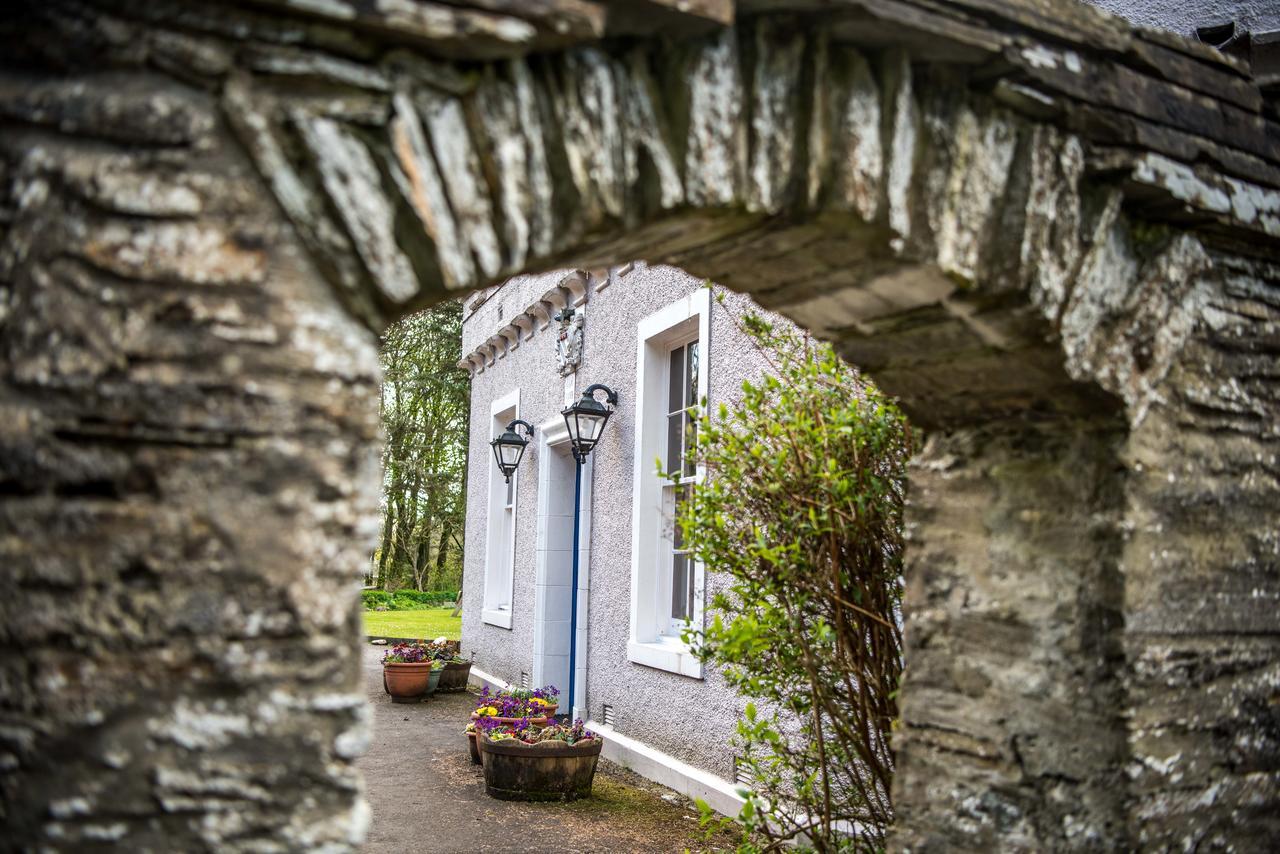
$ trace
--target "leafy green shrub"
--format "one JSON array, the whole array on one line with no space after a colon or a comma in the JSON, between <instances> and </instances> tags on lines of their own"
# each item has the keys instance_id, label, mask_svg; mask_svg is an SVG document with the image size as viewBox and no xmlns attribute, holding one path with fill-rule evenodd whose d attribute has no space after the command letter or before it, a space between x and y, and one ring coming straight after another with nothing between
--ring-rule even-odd
<instances>
[{"instance_id":1,"label":"leafy green shrub","mask_svg":"<svg viewBox=\"0 0 1280 854\"><path fill-rule=\"evenodd\" d=\"M457 600L457 591L419 591L408 589L401 589L393 593L381 590L362 590L362 602L365 610L376 610L380 607L386 610L398 611L409 610L420 610L451 605Z\"/></svg>"},{"instance_id":2,"label":"leafy green shrub","mask_svg":"<svg viewBox=\"0 0 1280 854\"><path fill-rule=\"evenodd\" d=\"M438 607L451 604L456 600L456 592L444 591L425 591L401 590L396 592L395 597L399 610L411 610L430 607Z\"/></svg>"},{"instance_id":3,"label":"leafy green shrub","mask_svg":"<svg viewBox=\"0 0 1280 854\"><path fill-rule=\"evenodd\" d=\"M417 606L425 605L427 594L420 591L405 589L395 591L394 598L398 609L405 610L409 610Z\"/></svg>"},{"instance_id":4,"label":"leafy green shrub","mask_svg":"<svg viewBox=\"0 0 1280 854\"><path fill-rule=\"evenodd\" d=\"M392 599L391 593L381 590L362 590L361 596L364 610L375 610L380 607L390 608Z\"/></svg>"},{"instance_id":5,"label":"leafy green shrub","mask_svg":"<svg viewBox=\"0 0 1280 854\"><path fill-rule=\"evenodd\" d=\"M791 839L822 852L882 849L893 815L890 793L895 760L889 737L898 715L897 694L902 667L902 510L906 463L912 449L911 431L899 409L826 347L751 315L740 322L773 366L761 383L744 383L744 401L731 412L721 405L716 419L700 417L696 450L708 476L684 504L678 521L693 552L712 571L728 574L728 587L712 601L713 619L705 631L687 631L686 638L705 662L720 666L740 694L767 704L748 703L738 730L742 766L754 785L741 820L752 837L771 850Z\"/></svg>"}]
</instances>

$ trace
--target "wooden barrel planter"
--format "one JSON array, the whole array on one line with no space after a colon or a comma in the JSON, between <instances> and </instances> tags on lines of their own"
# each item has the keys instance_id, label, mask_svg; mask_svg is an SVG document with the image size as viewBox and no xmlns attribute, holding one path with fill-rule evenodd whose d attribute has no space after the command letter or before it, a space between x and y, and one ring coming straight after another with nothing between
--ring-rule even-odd
<instances>
[{"instance_id":1,"label":"wooden barrel planter","mask_svg":"<svg viewBox=\"0 0 1280 854\"><path fill-rule=\"evenodd\" d=\"M446 664L437 689L441 692L452 692L464 690L467 686L472 662L468 662L455 663L451 662Z\"/></svg>"},{"instance_id":2,"label":"wooden barrel planter","mask_svg":"<svg viewBox=\"0 0 1280 854\"><path fill-rule=\"evenodd\" d=\"M599 737L572 745L559 741L549 741L528 745L514 738L495 742L482 736L478 741L483 766L487 794L497 799L520 801L571 801L590 796L596 766L603 744Z\"/></svg>"},{"instance_id":3,"label":"wooden barrel planter","mask_svg":"<svg viewBox=\"0 0 1280 854\"><path fill-rule=\"evenodd\" d=\"M526 720L536 726L546 726L549 720L548 716L540 716L527 718L501 717L485 717L484 719L493 721L498 724L516 724ZM482 757L478 745L478 734L474 732L468 732L471 761L475 764L482 764ZM477 713L471 712L471 721L477 721L482 719Z\"/></svg>"},{"instance_id":4,"label":"wooden barrel planter","mask_svg":"<svg viewBox=\"0 0 1280 854\"><path fill-rule=\"evenodd\" d=\"M456 656L460 655L461 646L459 640L447 640L441 646L447 651L449 656Z\"/></svg>"},{"instance_id":5,"label":"wooden barrel planter","mask_svg":"<svg viewBox=\"0 0 1280 854\"><path fill-rule=\"evenodd\" d=\"M384 687L394 703L417 703L426 695L432 675L432 664L428 661L419 663L387 662L383 664L384 674Z\"/></svg>"}]
</instances>

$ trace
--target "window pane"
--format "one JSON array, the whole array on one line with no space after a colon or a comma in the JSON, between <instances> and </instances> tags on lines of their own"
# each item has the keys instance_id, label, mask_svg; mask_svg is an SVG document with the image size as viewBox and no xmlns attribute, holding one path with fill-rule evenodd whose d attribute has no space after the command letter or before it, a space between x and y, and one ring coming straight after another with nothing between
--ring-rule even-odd
<instances>
[{"instance_id":1,"label":"window pane","mask_svg":"<svg viewBox=\"0 0 1280 854\"><path fill-rule=\"evenodd\" d=\"M685 619L692 620L694 613L694 569L692 559L686 556L687 567L685 589L686 594L685 601Z\"/></svg>"},{"instance_id":2,"label":"window pane","mask_svg":"<svg viewBox=\"0 0 1280 854\"><path fill-rule=\"evenodd\" d=\"M689 491L688 486L675 490L675 496L673 518L673 549L680 552L683 548L683 538L682 529L678 520L683 508L683 504L689 499Z\"/></svg>"},{"instance_id":3,"label":"window pane","mask_svg":"<svg viewBox=\"0 0 1280 854\"><path fill-rule=\"evenodd\" d=\"M580 438L590 442L598 440L602 427L605 422L604 418L597 416L584 416L577 416L579 428L579 434Z\"/></svg>"},{"instance_id":4,"label":"window pane","mask_svg":"<svg viewBox=\"0 0 1280 854\"><path fill-rule=\"evenodd\" d=\"M683 472L685 476L696 476L696 465L693 451L696 445L697 433L697 423L691 414L685 413L685 450L683 460Z\"/></svg>"},{"instance_id":5,"label":"window pane","mask_svg":"<svg viewBox=\"0 0 1280 854\"><path fill-rule=\"evenodd\" d=\"M686 391L685 406L691 406L697 403L698 376L699 366L699 342L695 341L687 344L688 356L687 363L688 367Z\"/></svg>"},{"instance_id":6,"label":"window pane","mask_svg":"<svg viewBox=\"0 0 1280 854\"><path fill-rule=\"evenodd\" d=\"M692 600L689 591L691 584L691 575L688 555L683 553L673 555L672 582L672 619L689 619L691 615L690 605Z\"/></svg>"},{"instance_id":7,"label":"window pane","mask_svg":"<svg viewBox=\"0 0 1280 854\"><path fill-rule=\"evenodd\" d=\"M678 411L673 414L667 416L667 439L666 472L673 473L681 471L682 461L682 438L681 433L684 414Z\"/></svg>"},{"instance_id":8,"label":"window pane","mask_svg":"<svg viewBox=\"0 0 1280 854\"><path fill-rule=\"evenodd\" d=\"M512 508L505 508L503 514L501 548L502 552L500 560L505 574L509 574L513 569L514 554L511 547L514 534L514 513Z\"/></svg>"},{"instance_id":9,"label":"window pane","mask_svg":"<svg viewBox=\"0 0 1280 854\"><path fill-rule=\"evenodd\" d=\"M684 408L684 402L683 387L685 371L684 363L685 347L677 347L670 352L669 373L669 383L668 412L674 412Z\"/></svg>"}]
</instances>

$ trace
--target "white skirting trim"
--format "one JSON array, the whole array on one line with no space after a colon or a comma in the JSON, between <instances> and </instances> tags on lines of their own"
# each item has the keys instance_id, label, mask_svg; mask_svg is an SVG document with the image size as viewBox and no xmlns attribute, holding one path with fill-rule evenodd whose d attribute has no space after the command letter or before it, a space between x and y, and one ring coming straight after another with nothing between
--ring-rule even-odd
<instances>
[{"instance_id":1,"label":"white skirting trim","mask_svg":"<svg viewBox=\"0 0 1280 854\"><path fill-rule=\"evenodd\" d=\"M469 672L469 678L477 680L486 684L492 689L505 690L509 690L514 686L503 680L489 674L477 668L473 665Z\"/></svg>"},{"instance_id":2,"label":"white skirting trim","mask_svg":"<svg viewBox=\"0 0 1280 854\"><path fill-rule=\"evenodd\" d=\"M718 812L730 817L736 817L744 801L734 784L658 750L640 741L620 733L611 726L590 719L585 726L605 737L603 756L651 780L691 798L700 798ZM507 690L514 686L473 666L470 671L471 678L486 684L492 689Z\"/></svg>"},{"instance_id":3,"label":"white skirting trim","mask_svg":"<svg viewBox=\"0 0 1280 854\"><path fill-rule=\"evenodd\" d=\"M613 727L592 720L587 722L587 727L603 736L605 740L603 756L651 780L692 798L700 798L719 813L735 818L745 801L738 793L735 784L686 763L637 740L617 732Z\"/></svg>"}]
</instances>

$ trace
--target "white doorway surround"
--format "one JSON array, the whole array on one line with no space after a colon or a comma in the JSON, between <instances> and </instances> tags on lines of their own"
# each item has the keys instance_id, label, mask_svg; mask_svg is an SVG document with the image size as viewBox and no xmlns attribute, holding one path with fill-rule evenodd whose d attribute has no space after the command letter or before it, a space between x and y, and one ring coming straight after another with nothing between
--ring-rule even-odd
<instances>
[{"instance_id":1,"label":"white doorway surround","mask_svg":"<svg viewBox=\"0 0 1280 854\"><path fill-rule=\"evenodd\" d=\"M568 687L572 566L575 463L571 452L568 431L563 418L557 417L538 426L538 502L536 528L533 679L535 686L554 685L564 693ZM562 710L585 719L587 688L587 641L588 633L592 463L589 456L582 472L576 665L575 698L561 697Z\"/></svg>"}]
</instances>

